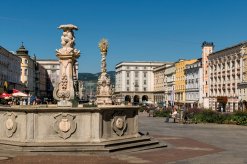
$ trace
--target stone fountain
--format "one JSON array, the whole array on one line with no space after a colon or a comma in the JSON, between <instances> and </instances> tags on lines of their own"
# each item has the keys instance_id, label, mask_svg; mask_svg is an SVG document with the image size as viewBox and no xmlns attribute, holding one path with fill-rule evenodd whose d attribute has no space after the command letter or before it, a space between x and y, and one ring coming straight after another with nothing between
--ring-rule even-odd
<instances>
[{"instance_id":1,"label":"stone fountain","mask_svg":"<svg viewBox=\"0 0 247 164\"><path fill-rule=\"evenodd\" d=\"M78 30L76 26L70 24L58 26L63 32L61 39L62 48L56 50L56 54L60 62L60 81L54 89L54 96L58 101L57 106L24 106L0 107L0 149L27 152L33 151L38 152L73 152L77 151L82 152L110 152L122 150L138 150L162 147L165 146L147 136L140 135L138 131L138 107L126 106L115 106L111 105L109 86L109 79L106 73L106 63L105 59L108 45L106 39L100 42L100 48L102 56L102 72L99 78L97 101L100 106L88 108L84 107L78 107L77 98L77 85L74 79L75 73L75 65L76 60L79 56L80 52L74 48L75 44L75 39L73 30Z\"/></svg>"}]
</instances>

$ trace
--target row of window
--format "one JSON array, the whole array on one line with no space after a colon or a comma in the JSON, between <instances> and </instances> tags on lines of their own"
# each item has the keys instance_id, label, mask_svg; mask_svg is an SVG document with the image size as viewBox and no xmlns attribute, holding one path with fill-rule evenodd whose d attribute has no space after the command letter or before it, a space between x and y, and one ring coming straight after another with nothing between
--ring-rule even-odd
<instances>
[{"instance_id":1,"label":"row of window","mask_svg":"<svg viewBox=\"0 0 247 164\"><path fill-rule=\"evenodd\" d=\"M226 82L234 80L240 80L240 75L234 76L236 75L231 75L233 76L225 76L227 77L223 76L222 75L222 79L220 76L216 77L216 75L213 79L212 77L210 81L211 83L212 84L217 83Z\"/></svg>"},{"instance_id":2,"label":"row of window","mask_svg":"<svg viewBox=\"0 0 247 164\"><path fill-rule=\"evenodd\" d=\"M230 89L232 90L225 89L227 90L221 89L216 90L218 89L214 90L211 90L210 94L212 95L210 96L219 95L225 95L236 94L236 89Z\"/></svg>"},{"instance_id":3,"label":"row of window","mask_svg":"<svg viewBox=\"0 0 247 164\"><path fill-rule=\"evenodd\" d=\"M186 93L186 100L194 100L199 99L199 93Z\"/></svg>"},{"instance_id":4,"label":"row of window","mask_svg":"<svg viewBox=\"0 0 247 164\"><path fill-rule=\"evenodd\" d=\"M135 78L138 78L139 77L139 73L140 72L136 71L133 73L135 74ZM126 72L126 76L127 78L130 77L130 72ZM143 72L143 76L144 78L147 77L147 72Z\"/></svg>"},{"instance_id":5,"label":"row of window","mask_svg":"<svg viewBox=\"0 0 247 164\"><path fill-rule=\"evenodd\" d=\"M142 67L138 67L136 66L134 67L126 66L126 69L136 69L134 70L142 69L146 70L148 68L146 66ZM152 68L152 67L151 66L151 68Z\"/></svg>"},{"instance_id":6,"label":"row of window","mask_svg":"<svg viewBox=\"0 0 247 164\"><path fill-rule=\"evenodd\" d=\"M134 83L136 87L138 84L138 80L135 80L135 83ZM143 80L143 85L146 85L147 84L146 80ZM128 81L127 79L126 84L129 85L130 83L129 79Z\"/></svg>"},{"instance_id":7,"label":"row of window","mask_svg":"<svg viewBox=\"0 0 247 164\"><path fill-rule=\"evenodd\" d=\"M212 71L222 70L225 70L225 66L228 70L235 68L235 63L236 65L236 67L239 68L240 66L240 60L236 60L238 61L231 61L224 63L220 63L216 65L212 65L210 68L212 73Z\"/></svg>"},{"instance_id":8,"label":"row of window","mask_svg":"<svg viewBox=\"0 0 247 164\"><path fill-rule=\"evenodd\" d=\"M147 91L147 88L145 87L143 87L143 91ZM130 91L130 88L128 87L125 89L128 91ZM139 91L137 87L135 87L135 91Z\"/></svg>"}]
</instances>

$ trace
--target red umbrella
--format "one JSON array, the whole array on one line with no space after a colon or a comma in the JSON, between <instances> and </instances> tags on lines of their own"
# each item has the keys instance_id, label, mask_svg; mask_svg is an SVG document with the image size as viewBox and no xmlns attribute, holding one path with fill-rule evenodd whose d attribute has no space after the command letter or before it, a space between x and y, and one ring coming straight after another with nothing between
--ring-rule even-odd
<instances>
[{"instance_id":1,"label":"red umbrella","mask_svg":"<svg viewBox=\"0 0 247 164\"><path fill-rule=\"evenodd\" d=\"M5 93L5 92L1 94L0 97L1 98L7 99L11 97L11 94Z\"/></svg>"},{"instance_id":2,"label":"red umbrella","mask_svg":"<svg viewBox=\"0 0 247 164\"><path fill-rule=\"evenodd\" d=\"M13 93L21 92L19 90L15 89L13 89Z\"/></svg>"}]
</instances>

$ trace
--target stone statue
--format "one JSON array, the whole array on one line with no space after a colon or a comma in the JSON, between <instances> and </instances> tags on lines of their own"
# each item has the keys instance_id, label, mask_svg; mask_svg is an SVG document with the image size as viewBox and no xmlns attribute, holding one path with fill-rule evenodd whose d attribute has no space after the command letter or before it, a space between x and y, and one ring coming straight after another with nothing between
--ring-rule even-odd
<instances>
[{"instance_id":1,"label":"stone statue","mask_svg":"<svg viewBox=\"0 0 247 164\"><path fill-rule=\"evenodd\" d=\"M108 42L107 40L103 38L99 43L99 47L101 54L102 57L101 62L101 74L98 79L97 88L97 101L96 101L98 105L108 105L112 104L111 96L112 94L110 80L109 76L107 74L106 63L106 59L108 48Z\"/></svg>"},{"instance_id":2,"label":"stone statue","mask_svg":"<svg viewBox=\"0 0 247 164\"><path fill-rule=\"evenodd\" d=\"M108 49L108 41L107 40L103 38L99 43L99 47L101 54L102 58L101 61L101 72L106 72L106 57Z\"/></svg>"},{"instance_id":3,"label":"stone statue","mask_svg":"<svg viewBox=\"0 0 247 164\"><path fill-rule=\"evenodd\" d=\"M73 47L75 47L75 39L73 30L77 30L79 29L75 26L71 24L66 24L68 25L62 25L57 28L64 30L63 31L63 33L61 37L61 43L62 47L58 50L56 50L56 55L59 59L60 65L60 79L58 83L53 92L53 96L57 101L58 99L58 106L76 106L78 103L77 99L78 95L78 85L77 81L76 68L75 66L76 60L80 55L80 51L79 51Z\"/></svg>"},{"instance_id":4,"label":"stone statue","mask_svg":"<svg viewBox=\"0 0 247 164\"><path fill-rule=\"evenodd\" d=\"M77 26L71 25L73 24L70 24L66 25L60 25L58 28L63 30L63 35L61 37L61 42L62 48L58 50L56 50L58 54L65 55L72 54L70 55L74 54L72 55L80 57L79 56L80 52L78 51L74 48L75 44L75 39L73 30L78 30Z\"/></svg>"}]
</instances>

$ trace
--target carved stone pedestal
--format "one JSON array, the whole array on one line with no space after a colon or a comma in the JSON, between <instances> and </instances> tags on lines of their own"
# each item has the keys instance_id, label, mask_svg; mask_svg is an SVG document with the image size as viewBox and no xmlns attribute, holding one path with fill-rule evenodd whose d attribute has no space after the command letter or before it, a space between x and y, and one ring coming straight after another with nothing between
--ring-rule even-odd
<instances>
[{"instance_id":1,"label":"carved stone pedestal","mask_svg":"<svg viewBox=\"0 0 247 164\"><path fill-rule=\"evenodd\" d=\"M53 97L57 100L58 100L58 104L56 104L60 107L74 107L78 106L78 91L76 90L78 87L76 82L75 79L77 77L76 73L75 62L76 64L76 59L80 57L80 52L76 49L74 48L75 44L75 39L73 30L77 30L78 28L73 25L70 24L66 25L62 25L58 28L63 30L63 34L61 38L61 42L62 46L63 47L58 50L56 50L56 55L59 59L60 65L60 78L58 83L54 89L53 93Z\"/></svg>"}]
</instances>

